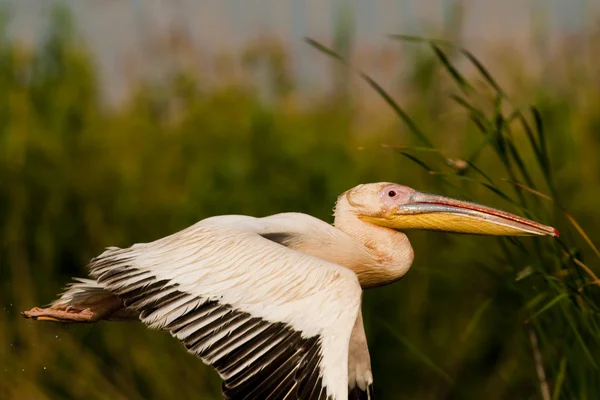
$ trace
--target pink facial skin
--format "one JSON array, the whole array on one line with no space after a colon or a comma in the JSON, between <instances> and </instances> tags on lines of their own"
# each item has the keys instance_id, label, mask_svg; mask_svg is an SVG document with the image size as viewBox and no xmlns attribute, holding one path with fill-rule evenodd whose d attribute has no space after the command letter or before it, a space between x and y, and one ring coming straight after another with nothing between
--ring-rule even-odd
<instances>
[{"instance_id":1,"label":"pink facial skin","mask_svg":"<svg viewBox=\"0 0 600 400\"><path fill-rule=\"evenodd\" d=\"M410 201L412 196L416 191L406 186L401 185L397 184L391 184L380 190L379 195L381 202L386 206L386 212L398 206L408 204Z\"/></svg>"}]
</instances>

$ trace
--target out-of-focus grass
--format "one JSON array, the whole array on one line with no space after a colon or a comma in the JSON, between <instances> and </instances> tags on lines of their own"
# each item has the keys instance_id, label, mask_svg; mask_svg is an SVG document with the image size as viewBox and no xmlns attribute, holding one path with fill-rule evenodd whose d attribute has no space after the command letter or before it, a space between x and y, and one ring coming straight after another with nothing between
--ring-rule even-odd
<instances>
[{"instance_id":1,"label":"out-of-focus grass","mask_svg":"<svg viewBox=\"0 0 600 400\"><path fill-rule=\"evenodd\" d=\"M539 366L543 368L548 393L554 398L599 398L598 287L592 275L599 273L600 261L588 242L595 245L600 231L598 155L599 99L590 75L576 88L563 84L560 72L580 70L577 58L564 59L546 72L547 82L529 76L526 96L537 109L515 106L482 69L463 75L455 58L469 56L440 42L404 61L415 67L409 94L389 92L370 81L403 120L401 126L357 130L351 89L302 105L297 104L285 54L278 49L253 52L253 60L266 59L272 67L267 77L276 96L265 103L251 85L227 82L214 86L205 85L202 76L181 72L168 85L142 87L121 110L108 112L100 104L94 66L80 44L76 44L65 20L58 21L42 46L29 52L4 38L0 45L0 313L0 399L106 399L220 398L218 377L169 336L130 322L65 327L22 320L17 312L50 301L70 277L85 275L84 264L108 245L125 246L163 236L210 215L236 213L260 216L283 211L305 212L327 220L337 194L359 183L387 180L497 206L559 227L561 239L499 239L417 232L409 233L417 257L412 272L398 284L365 293L365 317L379 398L485 398L492 399L541 397ZM523 97L522 88L512 86L509 91ZM401 107L395 99L405 97Z\"/></svg>"}]
</instances>

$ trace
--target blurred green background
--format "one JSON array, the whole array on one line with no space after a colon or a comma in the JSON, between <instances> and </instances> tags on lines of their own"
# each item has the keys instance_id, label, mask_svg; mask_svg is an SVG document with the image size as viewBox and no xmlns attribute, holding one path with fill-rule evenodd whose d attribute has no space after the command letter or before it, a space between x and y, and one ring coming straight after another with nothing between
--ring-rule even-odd
<instances>
[{"instance_id":1,"label":"blurred green background","mask_svg":"<svg viewBox=\"0 0 600 400\"><path fill-rule=\"evenodd\" d=\"M160 81L133 78L125 101L108 104L103 97L97 62L66 9L57 7L46 19L47 27L36 46L25 45L4 30L0 43L0 399L219 399L220 378L166 333L151 331L137 323L106 323L67 326L23 320L18 312L51 301L71 276L85 276L85 264L108 245L125 246L165 236L208 216L223 214L267 215L287 211L305 212L330 222L336 195L362 182L395 181L422 190L474 200L534 218L560 228L561 241L546 238L513 240L422 232L409 232L416 256L412 271L398 283L365 293L364 314L378 399L600 399L600 331L598 321L600 257L594 247L600 235L600 58L597 48L600 25L593 24L576 35L566 35L547 52L543 27L538 27L539 50L532 59L512 56L511 47L496 46L485 71L497 78L508 95L501 94L481 70L456 48L378 38L403 55L388 67L404 71L381 87L401 105L385 100L350 69L305 43L306 53L323 71L328 89L311 92L299 82L286 44L267 37L249 44L236 54L211 58L212 74L189 62L176 63L194 46L180 32L159 57L171 57L174 65ZM353 18L340 17L332 38L323 42L344 57L353 58ZM434 30L438 37L453 41L460 37L461 6L447 14L447 28ZM386 53L371 63L390 62ZM540 114L528 112L526 105L533 104ZM5 13L5 28L12 14Z\"/></svg>"}]
</instances>

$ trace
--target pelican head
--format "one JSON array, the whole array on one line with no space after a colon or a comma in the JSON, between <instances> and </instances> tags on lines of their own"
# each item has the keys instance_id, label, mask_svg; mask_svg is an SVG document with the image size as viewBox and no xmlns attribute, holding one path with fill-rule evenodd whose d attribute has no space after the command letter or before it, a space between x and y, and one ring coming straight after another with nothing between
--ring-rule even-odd
<instances>
[{"instance_id":1,"label":"pelican head","mask_svg":"<svg viewBox=\"0 0 600 400\"><path fill-rule=\"evenodd\" d=\"M454 199L442 196L423 193L403 185L392 183L373 183L358 186L344 193L345 199L359 218L375 225L399 230L420 229L470 234L511 236L546 235L558 237L558 232L555 228L506 212L474 203Z\"/></svg>"}]
</instances>

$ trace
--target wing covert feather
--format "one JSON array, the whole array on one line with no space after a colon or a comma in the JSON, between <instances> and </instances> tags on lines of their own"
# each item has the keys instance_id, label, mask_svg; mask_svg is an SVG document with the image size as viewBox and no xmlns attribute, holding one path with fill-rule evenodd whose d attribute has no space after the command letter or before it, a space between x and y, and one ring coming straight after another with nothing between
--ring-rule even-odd
<instances>
[{"instance_id":1,"label":"wing covert feather","mask_svg":"<svg viewBox=\"0 0 600 400\"><path fill-rule=\"evenodd\" d=\"M348 395L348 344L360 305L361 289L354 272L337 265L272 242L249 230L236 229L231 226L219 226L213 219L210 224L199 223L187 229L151 243L137 244L127 249L110 248L90 263L91 275L108 290L120 296L127 306L140 312L140 319L150 327L167 330L206 363L214 366L224 380L223 389L226 398L318 399L323 398L346 399Z\"/></svg>"}]
</instances>

